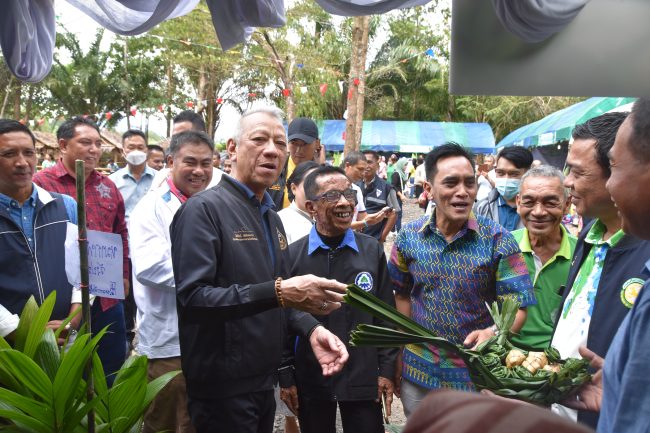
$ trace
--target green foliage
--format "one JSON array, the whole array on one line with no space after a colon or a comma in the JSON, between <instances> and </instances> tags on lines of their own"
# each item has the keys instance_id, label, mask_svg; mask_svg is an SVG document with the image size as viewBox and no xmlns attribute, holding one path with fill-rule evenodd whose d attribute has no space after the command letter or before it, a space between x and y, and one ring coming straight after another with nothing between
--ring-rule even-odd
<instances>
[{"instance_id":1,"label":"green foliage","mask_svg":"<svg viewBox=\"0 0 650 433\"><path fill-rule=\"evenodd\" d=\"M377 298L354 285L349 285L344 299L347 304L393 324L402 330L397 330L371 325L361 324L351 333L350 346L398 347L410 344L428 344L456 354L466 363L473 384L479 389L488 389L496 394L537 404L548 405L561 401L580 386L591 379L587 371L588 361L571 358L560 361L558 352L551 348L545 352L546 356L562 366L559 372L539 371L533 374L525 368L507 368L503 362L508 352L515 348L508 339L520 303L511 299L503 300L500 310L495 302L489 310L501 333L485 341L474 350L467 349L435 335L430 331Z\"/></svg>"},{"instance_id":2,"label":"green foliage","mask_svg":"<svg viewBox=\"0 0 650 433\"><path fill-rule=\"evenodd\" d=\"M106 327L93 337L89 333L81 334L63 350L58 347L55 333L46 327L55 303L55 293L51 293L39 308L33 298L30 298L21 314L20 323L15 335L15 348L11 347L4 338L0 338L0 430L17 432L56 433L72 433L87 431L87 414L94 409L97 432L123 433L139 431L142 415L155 396L178 372L170 372L147 384L147 360L142 356L129 358L118 373L112 388L107 388L103 369L96 351L97 345L106 331ZM95 386L93 397L88 401L84 373L90 359L94 359L92 374Z\"/></svg>"}]
</instances>

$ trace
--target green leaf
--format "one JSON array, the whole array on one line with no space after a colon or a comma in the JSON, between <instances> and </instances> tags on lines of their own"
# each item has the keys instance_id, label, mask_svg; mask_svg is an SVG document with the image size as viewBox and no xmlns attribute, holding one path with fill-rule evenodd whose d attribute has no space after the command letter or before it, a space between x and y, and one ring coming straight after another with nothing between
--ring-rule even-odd
<instances>
[{"instance_id":1,"label":"green leaf","mask_svg":"<svg viewBox=\"0 0 650 433\"><path fill-rule=\"evenodd\" d=\"M143 401L142 412L144 413L157 394L172 380L179 374L181 374L181 370L176 370L164 374L155 379L148 383L145 397Z\"/></svg>"},{"instance_id":2,"label":"green leaf","mask_svg":"<svg viewBox=\"0 0 650 433\"><path fill-rule=\"evenodd\" d=\"M41 341L37 347L34 357L34 360L48 376L51 381L54 380L60 364L60 354L55 334L51 329L47 329L43 336Z\"/></svg>"},{"instance_id":3,"label":"green leaf","mask_svg":"<svg viewBox=\"0 0 650 433\"><path fill-rule=\"evenodd\" d=\"M24 354L16 350L0 350L0 363L3 369L25 388L29 397L37 397L48 404L52 399L52 384L50 380L47 376L33 360ZM13 391L21 391L17 389Z\"/></svg>"},{"instance_id":4,"label":"green leaf","mask_svg":"<svg viewBox=\"0 0 650 433\"><path fill-rule=\"evenodd\" d=\"M12 406L17 410L44 424L45 425L54 426L54 418L50 407L46 404L40 402L32 398L24 396L4 388L0 388L0 400Z\"/></svg>"},{"instance_id":5,"label":"green leaf","mask_svg":"<svg viewBox=\"0 0 650 433\"><path fill-rule=\"evenodd\" d=\"M124 364L117 374L113 386L109 391L109 410L110 422L114 423L112 429L112 433L119 433L126 432L131 425L136 422L142 414L142 403L146 395L147 381L147 360L145 356L135 356L126 360Z\"/></svg>"},{"instance_id":6,"label":"green leaf","mask_svg":"<svg viewBox=\"0 0 650 433\"><path fill-rule=\"evenodd\" d=\"M38 312L38 306L33 296L30 296L25 305L21 314L18 326L15 332L14 347L16 350L23 351L25 346L26 340L32 324Z\"/></svg>"},{"instance_id":7,"label":"green leaf","mask_svg":"<svg viewBox=\"0 0 650 433\"><path fill-rule=\"evenodd\" d=\"M45 332L48 321L49 322L56 300L56 292L52 291L39 308L31 323L24 346L23 353L33 359L37 347L42 338L42 337Z\"/></svg>"}]
</instances>

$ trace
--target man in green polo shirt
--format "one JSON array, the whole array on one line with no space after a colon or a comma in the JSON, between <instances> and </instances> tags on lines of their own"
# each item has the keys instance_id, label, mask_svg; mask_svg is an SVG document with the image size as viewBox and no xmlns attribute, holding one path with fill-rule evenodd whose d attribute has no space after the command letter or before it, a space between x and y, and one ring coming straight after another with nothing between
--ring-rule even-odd
<instances>
[{"instance_id":1,"label":"man in green polo shirt","mask_svg":"<svg viewBox=\"0 0 650 433\"><path fill-rule=\"evenodd\" d=\"M562 298L561 289L566 283L577 238L570 235L561 224L562 219L568 206L568 191L563 187L564 176L560 170L550 166L539 166L529 170L521 179L520 190L516 200L518 213L525 228L512 232L524 256L534 288L537 305L529 306L527 320L517 336L513 339L516 344L543 350L549 346L558 311Z\"/></svg>"}]
</instances>

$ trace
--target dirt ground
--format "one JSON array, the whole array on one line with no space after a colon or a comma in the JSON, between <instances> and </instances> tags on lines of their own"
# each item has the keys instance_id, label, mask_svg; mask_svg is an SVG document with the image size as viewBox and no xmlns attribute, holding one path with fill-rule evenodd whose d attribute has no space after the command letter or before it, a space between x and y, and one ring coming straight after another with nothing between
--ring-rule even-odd
<instances>
[{"instance_id":1,"label":"dirt ground","mask_svg":"<svg viewBox=\"0 0 650 433\"><path fill-rule=\"evenodd\" d=\"M419 208L415 199L409 199L409 201L403 205L403 215L402 224L413 220L423 215L423 210ZM399 426L405 425L406 421L400 399L395 398L392 405L392 414L390 417L390 423ZM280 416L276 416L274 428L274 433L284 433L284 419ZM390 236L384 244L387 257L389 256L393 243L393 236ZM337 433L343 433L340 418L337 413Z\"/></svg>"}]
</instances>

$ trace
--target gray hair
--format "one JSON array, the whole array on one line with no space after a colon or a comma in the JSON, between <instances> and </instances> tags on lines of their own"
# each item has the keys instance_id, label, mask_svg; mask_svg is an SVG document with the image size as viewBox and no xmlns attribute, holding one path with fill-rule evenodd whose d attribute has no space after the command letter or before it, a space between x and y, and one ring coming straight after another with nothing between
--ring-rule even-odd
<instances>
[{"instance_id":1,"label":"gray hair","mask_svg":"<svg viewBox=\"0 0 650 433\"><path fill-rule=\"evenodd\" d=\"M189 144L199 145L203 144L209 147L214 153L215 146L213 141L205 132L194 130L187 130L172 136L169 146L167 150L167 155L174 157L175 155L184 145Z\"/></svg>"},{"instance_id":2,"label":"gray hair","mask_svg":"<svg viewBox=\"0 0 650 433\"><path fill-rule=\"evenodd\" d=\"M347 164L351 166L355 166L360 161L366 161L365 156L364 154L358 151L349 151L341 163L341 168L345 168L346 163Z\"/></svg>"},{"instance_id":3,"label":"gray hair","mask_svg":"<svg viewBox=\"0 0 650 433\"><path fill-rule=\"evenodd\" d=\"M522 186L526 179L531 178L537 178L541 177L548 178L557 178L562 186L564 184L565 176L562 171L555 167L548 165L541 165L530 168L522 177L520 184ZM568 188L563 187L564 198L568 198Z\"/></svg>"},{"instance_id":4,"label":"gray hair","mask_svg":"<svg viewBox=\"0 0 650 433\"><path fill-rule=\"evenodd\" d=\"M284 112L277 107L269 106L261 106L259 107L253 108L244 112L241 116L237 123L235 131L233 135L233 139L237 145L240 140L242 132L242 125L243 119L250 116L254 114L261 113L266 114L276 119L282 124L284 120Z\"/></svg>"}]
</instances>

